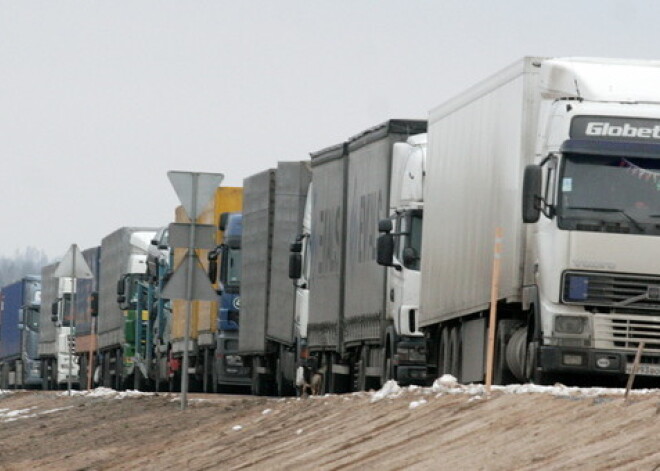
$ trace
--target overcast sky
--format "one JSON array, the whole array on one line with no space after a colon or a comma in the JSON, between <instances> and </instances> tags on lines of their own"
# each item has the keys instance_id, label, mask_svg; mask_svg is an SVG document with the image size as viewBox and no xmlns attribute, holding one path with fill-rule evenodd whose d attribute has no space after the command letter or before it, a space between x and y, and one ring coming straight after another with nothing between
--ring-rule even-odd
<instances>
[{"instance_id":1,"label":"overcast sky","mask_svg":"<svg viewBox=\"0 0 660 471\"><path fill-rule=\"evenodd\" d=\"M42 249L51 257L59 257L74 242L85 248L98 245L103 237L120 226L161 226L171 222L178 201L165 174L169 170L224 172L226 185L240 186L244 177L275 165L278 160L305 160L310 152L338 143L364 129L391 118L425 118L429 110L465 88L526 55L618 57L660 59L660 1L465 1L420 0L236 1L54 1L0 0L0 204L1 208L0 255L9 255L30 245Z\"/></svg>"}]
</instances>

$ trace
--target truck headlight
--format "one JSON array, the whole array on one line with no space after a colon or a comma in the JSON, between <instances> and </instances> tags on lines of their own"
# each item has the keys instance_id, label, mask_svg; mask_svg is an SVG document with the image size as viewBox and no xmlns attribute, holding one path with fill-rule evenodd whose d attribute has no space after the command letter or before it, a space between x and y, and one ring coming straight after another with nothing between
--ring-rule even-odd
<instances>
[{"instance_id":1,"label":"truck headlight","mask_svg":"<svg viewBox=\"0 0 660 471\"><path fill-rule=\"evenodd\" d=\"M565 279L564 292L564 300L569 301L578 302L587 300L589 296L589 279L587 276L568 274Z\"/></svg>"},{"instance_id":2,"label":"truck headlight","mask_svg":"<svg viewBox=\"0 0 660 471\"><path fill-rule=\"evenodd\" d=\"M560 333L575 334L579 334L583 333L586 322L586 318L578 316L559 315L555 317L555 332Z\"/></svg>"}]
</instances>

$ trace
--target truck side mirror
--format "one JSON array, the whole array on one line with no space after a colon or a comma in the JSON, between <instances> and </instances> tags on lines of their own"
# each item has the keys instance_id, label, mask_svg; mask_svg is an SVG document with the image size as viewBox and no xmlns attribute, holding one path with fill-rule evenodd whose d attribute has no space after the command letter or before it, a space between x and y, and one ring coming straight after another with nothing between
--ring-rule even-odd
<instances>
[{"instance_id":1,"label":"truck side mirror","mask_svg":"<svg viewBox=\"0 0 660 471\"><path fill-rule=\"evenodd\" d=\"M378 224L378 229L380 233L389 233L391 232L393 228L392 221L391 219L381 219Z\"/></svg>"},{"instance_id":2,"label":"truck side mirror","mask_svg":"<svg viewBox=\"0 0 660 471\"><path fill-rule=\"evenodd\" d=\"M218 227L220 231L225 231L228 221L229 217L229 213L222 213L219 220Z\"/></svg>"},{"instance_id":3,"label":"truck side mirror","mask_svg":"<svg viewBox=\"0 0 660 471\"><path fill-rule=\"evenodd\" d=\"M217 267L218 269L217 256L212 258L209 254L209 264L208 275L209 279L212 284L216 282L217 278Z\"/></svg>"},{"instance_id":4,"label":"truck side mirror","mask_svg":"<svg viewBox=\"0 0 660 471\"><path fill-rule=\"evenodd\" d=\"M377 241L377 264L384 266L393 266L394 246L394 235L387 233L380 235Z\"/></svg>"},{"instance_id":5,"label":"truck side mirror","mask_svg":"<svg viewBox=\"0 0 660 471\"><path fill-rule=\"evenodd\" d=\"M58 302L56 301L51 304L51 321L54 322L54 323L58 321Z\"/></svg>"},{"instance_id":6,"label":"truck side mirror","mask_svg":"<svg viewBox=\"0 0 660 471\"><path fill-rule=\"evenodd\" d=\"M125 294L125 287L124 280L122 277L117 283L117 287L116 291L117 295L121 296Z\"/></svg>"},{"instance_id":7,"label":"truck side mirror","mask_svg":"<svg viewBox=\"0 0 660 471\"><path fill-rule=\"evenodd\" d=\"M524 223L535 223L539 220L541 207L540 206L541 199L542 169L539 165L527 165L524 172L522 200L522 215Z\"/></svg>"},{"instance_id":8,"label":"truck side mirror","mask_svg":"<svg viewBox=\"0 0 660 471\"><path fill-rule=\"evenodd\" d=\"M299 253L291 252L289 260L289 278L293 280L297 280L301 278L302 270L302 255Z\"/></svg>"},{"instance_id":9,"label":"truck side mirror","mask_svg":"<svg viewBox=\"0 0 660 471\"><path fill-rule=\"evenodd\" d=\"M96 292L92 292L90 298L90 316L93 317L97 317L98 315L98 293Z\"/></svg>"}]
</instances>

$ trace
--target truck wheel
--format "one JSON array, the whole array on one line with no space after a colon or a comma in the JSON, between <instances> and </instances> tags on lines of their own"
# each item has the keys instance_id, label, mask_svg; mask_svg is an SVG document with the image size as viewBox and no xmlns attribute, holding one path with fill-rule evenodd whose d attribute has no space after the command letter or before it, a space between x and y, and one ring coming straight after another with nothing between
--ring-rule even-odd
<instances>
[{"instance_id":1,"label":"truck wheel","mask_svg":"<svg viewBox=\"0 0 660 471\"><path fill-rule=\"evenodd\" d=\"M357 391L365 391L367 387L366 369L368 365L369 352L367 346L362 346L360 353L360 358L356 363L354 368L355 374L354 389Z\"/></svg>"},{"instance_id":2,"label":"truck wheel","mask_svg":"<svg viewBox=\"0 0 660 471\"><path fill-rule=\"evenodd\" d=\"M449 374L453 375L459 382L460 380L460 334L459 336L460 328L458 327L453 327L449 333L449 347L448 370Z\"/></svg>"},{"instance_id":3,"label":"truck wheel","mask_svg":"<svg viewBox=\"0 0 660 471\"><path fill-rule=\"evenodd\" d=\"M8 389L8 364L0 364L0 389Z\"/></svg>"},{"instance_id":4,"label":"truck wheel","mask_svg":"<svg viewBox=\"0 0 660 471\"><path fill-rule=\"evenodd\" d=\"M438 349L438 358L437 362L438 374L438 378L445 374L450 374L451 365L450 364L451 357L450 342L450 338L449 334L450 330L448 327L443 327L440 333L440 343Z\"/></svg>"},{"instance_id":5,"label":"truck wheel","mask_svg":"<svg viewBox=\"0 0 660 471\"><path fill-rule=\"evenodd\" d=\"M252 364L252 394L256 396L264 396L269 393L268 389L268 382L266 376L258 373L258 369L265 364L264 359L258 356L254 356Z\"/></svg>"},{"instance_id":6,"label":"truck wheel","mask_svg":"<svg viewBox=\"0 0 660 471\"><path fill-rule=\"evenodd\" d=\"M385 345L383 355L382 379L381 383L384 385L387 381L396 378L396 373L395 368L396 368L393 364L392 352L391 343L390 339L388 338Z\"/></svg>"}]
</instances>

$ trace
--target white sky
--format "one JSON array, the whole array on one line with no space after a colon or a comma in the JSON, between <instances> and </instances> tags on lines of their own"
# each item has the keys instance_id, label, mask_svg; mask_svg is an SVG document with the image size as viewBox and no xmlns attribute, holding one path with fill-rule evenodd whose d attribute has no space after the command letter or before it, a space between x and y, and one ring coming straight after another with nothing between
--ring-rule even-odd
<instances>
[{"instance_id":1,"label":"white sky","mask_svg":"<svg viewBox=\"0 0 660 471\"><path fill-rule=\"evenodd\" d=\"M74 241L84 249L99 244L103 236L122 226L160 226L171 222L178 201L165 174L169 170L224 172L226 185L241 186L243 178L285 160L305 160L310 152L335 144L360 131L390 118L425 118L429 110L469 86L526 55L618 57L660 59L660 2L554 0L550 2L530 1L355 0L173 1L54 1L0 0L0 209L3 223L0 232L0 255L9 255L29 245L42 249L51 257L61 256Z\"/></svg>"}]
</instances>

